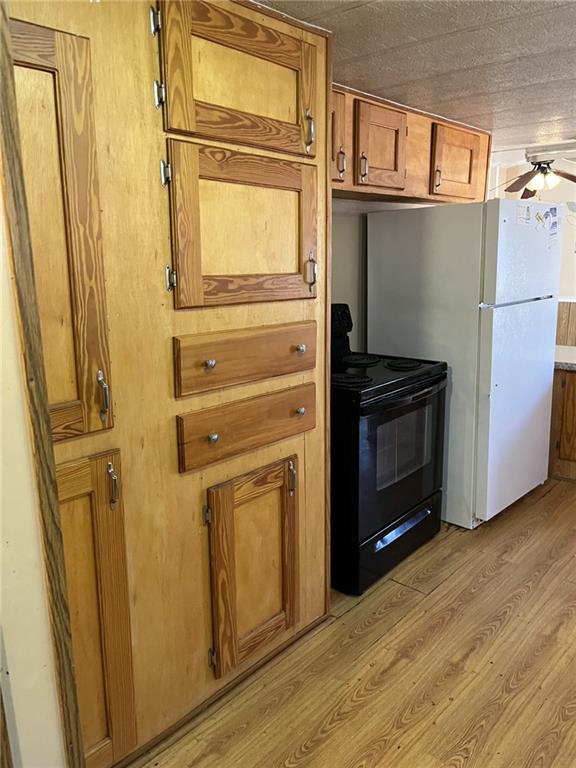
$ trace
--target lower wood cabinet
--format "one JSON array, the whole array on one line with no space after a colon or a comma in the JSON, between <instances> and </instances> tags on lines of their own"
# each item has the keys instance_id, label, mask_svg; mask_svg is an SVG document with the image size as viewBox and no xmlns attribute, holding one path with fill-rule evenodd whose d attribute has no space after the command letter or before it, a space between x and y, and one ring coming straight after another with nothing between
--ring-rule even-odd
<instances>
[{"instance_id":1,"label":"lower wood cabinet","mask_svg":"<svg viewBox=\"0 0 576 768\"><path fill-rule=\"evenodd\" d=\"M550 464L549 469L550 475L555 477L576 480L576 371L562 370L556 370L554 376L550 454Z\"/></svg>"},{"instance_id":2,"label":"lower wood cabinet","mask_svg":"<svg viewBox=\"0 0 576 768\"><path fill-rule=\"evenodd\" d=\"M272 641L276 641L297 622L298 539L297 456L289 457L208 489L208 504L213 630L213 656L215 677L220 678Z\"/></svg>"},{"instance_id":3,"label":"lower wood cabinet","mask_svg":"<svg viewBox=\"0 0 576 768\"><path fill-rule=\"evenodd\" d=\"M58 492L70 615L75 674L87 768L102 768L116 762L136 746L136 732L131 641L121 480L120 454L117 450L63 464L57 467Z\"/></svg>"}]
</instances>

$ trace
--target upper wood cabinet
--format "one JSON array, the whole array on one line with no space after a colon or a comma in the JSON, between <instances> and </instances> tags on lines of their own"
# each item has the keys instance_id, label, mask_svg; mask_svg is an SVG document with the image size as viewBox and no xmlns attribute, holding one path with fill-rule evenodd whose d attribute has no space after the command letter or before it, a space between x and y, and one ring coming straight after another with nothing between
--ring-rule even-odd
<instances>
[{"instance_id":1,"label":"upper wood cabinet","mask_svg":"<svg viewBox=\"0 0 576 768\"><path fill-rule=\"evenodd\" d=\"M127 582L123 506L120 492L121 472L119 451L75 460L57 467L57 481L69 608L76 683L87 768L103 768L116 762L136 746L136 724L135 717L128 587Z\"/></svg>"},{"instance_id":2,"label":"upper wood cabinet","mask_svg":"<svg viewBox=\"0 0 576 768\"><path fill-rule=\"evenodd\" d=\"M430 193L438 195L445 195L453 197L475 198L477 194L480 165L480 138L478 134L436 123L433 130L432 173Z\"/></svg>"},{"instance_id":3,"label":"upper wood cabinet","mask_svg":"<svg viewBox=\"0 0 576 768\"><path fill-rule=\"evenodd\" d=\"M332 181L340 183L348 179L350 158L346 135L346 101L345 94L337 91L332 91L331 124L331 173Z\"/></svg>"},{"instance_id":4,"label":"upper wood cabinet","mask_svg":"<svg viewBox=\"0 0 576 768\"><path fill-rule=\"evenodd\" d=\"M211 515L209 530L215 677L221 677L273 641L282 637L297 621L298 539L297 456L292 456L225 483L208 489L208 505Z\"/></svg>"},{"instance_id":5,"label":"upper wood cabinet","mask_svg":"<svg viewBox=\"0 0 576 768\"><path fill-rule=\"evenodd\" d=\"M177 275L174 301L177 308L308 298L316 297L317 263L316 199L317 191L317 172L315 166L170 139L168 145L172 176L170 184L173 260Z\"/></svg>"},{"instance_id":6,"label":"upper wood cabinet","mask_svg":"<svg viewBox=\"0 0 576 768\"><path fill-rule=\"evenodd\" d=\"M186 133L285 152L314 156L316 152L316 46L294 36L295 30L286 25L286 32L264 22L262 15L251 9L236 4L233 11L224 5L195 0L166 0L160 4L163 20L161 55L166 89L165 130Z\"/></svg>"},{"instance_id":7,"label":"upper wood cabinet","mask_svg":"<svg viewBox=\"0 0 576 768\"><path fill-rule=\"evenodd\" d=\"M356 99L355 118L355 130L356 152L355 163L357 183L363 185L401 189L405 186L406 168L406 114L386 107Z\"/></svg>"},{"instance_id":8,"label":"upper wood cabinet","mask_svg":"<svg viewBox=\"0 0 576 768\"><path fill-rule=\"evenodd\" d=\"M23 164L50 413L54 440L61 440L111 427L110 371L95 135L89 39L22 22L12 20L10 24Z\"/></svg>"}]
</instances>

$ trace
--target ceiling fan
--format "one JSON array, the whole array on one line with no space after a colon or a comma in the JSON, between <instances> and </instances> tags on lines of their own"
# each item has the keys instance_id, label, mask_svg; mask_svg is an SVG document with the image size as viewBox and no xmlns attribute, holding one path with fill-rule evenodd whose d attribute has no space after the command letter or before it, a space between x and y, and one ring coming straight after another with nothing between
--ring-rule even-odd
<instances>
[{"instance_id":1,"label":"ceiling fan","mask_svg":"<svg viewBox=\"0 0 576 768\"><path fill-rule=\"evenodd\" d=\"M526 151L526 160L532 164L532 169L526 173L521 175L506 188L505 192L517 192L523 189L521 199L528 199L534 197L538 191L555 188L563 178L576 183L576 175L551 167L555 159L563 155L565 159L571 159L566 154L574 154L576 147L575 143L564 144L545 147L536 147Z\"/></svg>"}]
</instances>

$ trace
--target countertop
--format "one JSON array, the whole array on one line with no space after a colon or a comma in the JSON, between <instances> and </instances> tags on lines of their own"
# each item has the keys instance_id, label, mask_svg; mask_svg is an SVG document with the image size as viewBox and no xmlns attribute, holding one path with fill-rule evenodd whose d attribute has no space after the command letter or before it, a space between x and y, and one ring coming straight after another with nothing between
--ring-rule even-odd
<instances>
[{"instance_id":1,"label":"countertop","mask_svg":"<svg viewBox=\"0 0 576 768\"><path fill-rule=\"evenodd\" d=\"M556 346L555 363L555 369L572 370L576 371L576 346Z\"/></svg>"}]
</instances>

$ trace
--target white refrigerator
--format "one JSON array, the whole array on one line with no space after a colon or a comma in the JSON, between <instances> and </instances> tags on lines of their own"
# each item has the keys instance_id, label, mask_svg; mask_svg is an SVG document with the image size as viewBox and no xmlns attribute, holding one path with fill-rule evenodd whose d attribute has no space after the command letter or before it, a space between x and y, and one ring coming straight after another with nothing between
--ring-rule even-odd
<instances>
[{"instance_id":1,"label":"white refrigerator","mask_svg":"<svg viewBox=\"0 0 576 768\"><path fill-rule=\"evenodd\" d=\"M470 529L491 518L547 479L551 406L560 264L559 228L560 206L512 200L493 200L483 204L452 205L368 214L367 316L368 322L367 348L369 352L448 361L449 369L445 448L444 519Z\"/></svg>"}]
</instances>

